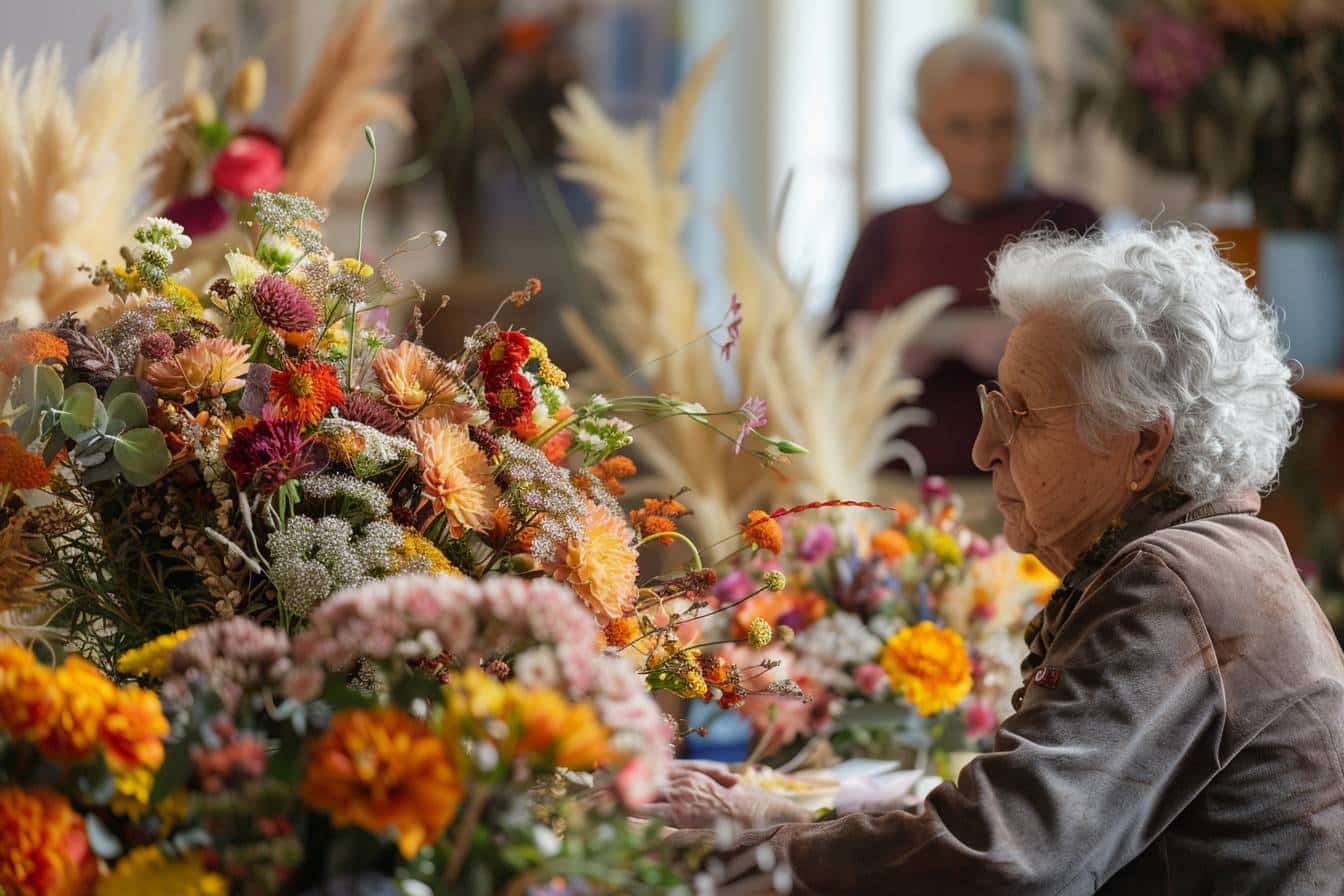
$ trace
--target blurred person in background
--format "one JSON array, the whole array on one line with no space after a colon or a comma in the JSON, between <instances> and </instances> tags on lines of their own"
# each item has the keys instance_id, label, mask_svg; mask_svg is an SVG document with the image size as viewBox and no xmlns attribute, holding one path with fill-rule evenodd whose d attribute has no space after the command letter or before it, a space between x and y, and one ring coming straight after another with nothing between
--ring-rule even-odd
<instances>
[{"instance_id":1,"label":"blurred person in background","mask_svg":"<svg viewBox=\"0 0 1344 896\"><path fill-rule=\"evenodd\" d=\"M922 58L915 73L916 115L923 135L947 165L948 189L935 200L900 207L877 215L862 229L835 300L836 329L860 325L865 317L897 305L928 288L950 284L958 293L953 306L928 328L906 357L907 371L925 381L921 404L934 414L932 424L905 435L921 452L931 473L963 477L977 473L970 459L980 417L964 398L995 370L1008 335L1005 322L993 314L988 288L989 258L1008 240L1034 229L1047 228L1084 233L1097 224L1097 213L1083 204L1041 192L1025 177L1022 161L1024 139L1036 99L1036 79L1029 53L1021 34L1007 23L988 21L956 33L935 45Z\"/></svg>"}]
</instances>

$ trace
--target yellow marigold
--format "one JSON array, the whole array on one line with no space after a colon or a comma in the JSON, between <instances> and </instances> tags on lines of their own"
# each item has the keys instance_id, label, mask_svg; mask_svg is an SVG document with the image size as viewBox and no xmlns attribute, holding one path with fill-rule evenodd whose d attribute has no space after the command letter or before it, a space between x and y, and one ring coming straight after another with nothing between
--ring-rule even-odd
<instances>
[{"instance_id":1,"label":"yellow marigold","mask_svg":"<svg viewBox=\"0 0 1344 896\"><path fill-rule=\"evenodd\" d=\"M163 714L158 696L152 692L133 685L121 689L110 704L102 720L99 735L104 755L109 767L116 772L126 772L136 768L158 769L162 764L164 759L163 740L169 732L169 725Z\"/></svg>"},{"instance_id":2,"label":"yellow marigold","mask_svg":"<svg viewBox=\"0 0 1344 896\"><path fill-rule=\"evenodd\" d=\"M166 395L179 398L188 403L204 398L219 396L242 388L250 365L247 361L248 347L223 336L199 341L172 357L150 365L145 372L146 377L157 390Z\"/></svg>"},{"instance_id":3,"label":"yellow marigold","mask_svg":"<svg viewBox=\"0 0 1344 896\"><path fill-rule=\"evenodd\" d=\"M464 423L472 414L472 407L457 401L459 390L457 381L447 364L414 342L403 340L395 349L381 348L374 357L373 368L387 404L408 416L417 415L423 418L449 417L456 423Z\"/></svg>"},{"instance_id":4,"label":"yellow marigold","mask_svg":"<svg viewBox=\"0 0 1344 896\"><path fill-rule=\"evenodd\" d=\"M970 659L961 635L951 629L941 628L927 620L913 626L904 628L889 639L881 652L880 661L890 680L894 691L902 693L921 715L928 716L954 707L969 693L972 683Z\"/></svg>"},{"instance_id":5,"label":"yellow marigold","mask_svg":"<svg viewBox=\"0 0 1344 896\"><path fill-rule=\"evenodd\" d=\"M314 744L298 793L309 806L328 812L336 825L355 825L376 834L395 829L399 849L407 859L441 835L456 813L462 797L462 784L444 742L423 723L395 707L370 710L349 710L336 714L327 732Z\"/></svg>"},{"instance_id":6,"label":"yellow marigold","mask_svg":"<svg viewBox=\"0 0 1344 896\"><path fill-rule=\"evenodd\" d=\"M1041 605L1048 603L1049 599L1058 588L1061 580L1042 563L1034 554L1021 554L1018 559L1016 570L1017 575L1023 582L1039 587L1033 599L1036 604Z\"/></svg>"},{"instance_id":7,"label":"yellow marigold","mask_svg":"<svg viewBox=\"0 0 1344 896\"><path fill-rule=\"evenodd\" d=\"M141 767L114 776L115 792L109 802L108 807L113 813L137 822L147 814L149 807L149 799L152 791L154 774L146 768Z\"/></svg>"},{"instance_id":8,"label":"yellow marigold","mask_svg":"<svg viewBox=\"0 0 1344 896\"><path fill-rule=\"evenodd\" d=\"M870 546L875 553L888 560L898 560L909 554L911 547L909 541L903 533L894 529L887 529L877 533L871 538Z\"/></svg>"},{"instance_id":9,"label":"yellow marigold","mask_svg":"<svg viewBox=\"0 0 1344 896\"><path fill-rule=\"evenodd\" d=\"M46 485L50 478L50 472L42 457L38 454L26 451L12 432L4 431L0 433L0 489L29 489L40 488Z\"/></svg>"},{"instance_id":10,"label":"yellow marigold","mask_svg":"<svg viewBox=\"0 0 1344 896\"><path fill-rule=\"evenodd\" d=\"M160 677L173 649L192 635L195 631L194 626L163 635L141 646L125 652L117 661L117 671L124 675L135 676Z\"/></svg>"},{"instance_id":11,"label":"yellow marigold","mask_svg":"<svg viewBox=\"0 0 1344 896\"><path fill-rule=\"evenodd\" d=\"M642 632L638 619L628 616L624 616L612 620L601 630L605 645L623 649L641 636Z\"/></svg>"},{"instance_id":12,"label":"yellow marigold","mask_svg":"<svg viewBox=\"0 0 1344 896\"><path fill-rule=\"evenodd\" d=\"M452 535L457 538L466 530L489 531L494 523L494 510L501 496L489 460L469 436L465 426L439 419L414 421L408 431L419 452L422 494L420 507L430 506L447 517Z\"/></svg>"},{"instance_id":13,"label":"yellow marigold","mask_svg":"<svg viewBox=\"0 0 1344 896\"><path fill-rule=\"evenodd\" d=\"M339 265L348 272L364 279L371 277L374 272L373 266L351 257L340 259Z\"/></svg>"},{"instance_id":14,"label":"yellow marigold","mask_svg":"<svg viewBox=\"0 0 1344 896\"><path fill-rule=\"evenodd\" d=\"M761 649L769 645L773 637L773 630L769 622L760 617L755 617L750 622L747 632L747 642L752 648Z\"/></svg>"},{"instance_id":15,"label":"yellow marigold","mask_svg":"<svg viewBox=\"0 0 1344 896\"><path fill-rule=\"evenodd\" d=\"M84 819L73 810L64 796L45 789L24 789L11 787L0 789L0 892L10 896L80 896L89 892L97 875L97 860L88 843Z\"/></svg>"},{"instance_id":16,"label":"yellow marigold","mask_svg":"<svg viewBox=\"0 0 1344 896\"><path fill-rule=\"evenodd\" d=\"M169 858L156 846L144 846L131 850L116 864L111 873L99 881L96 890L97 896L144 896L148 894L173 894L177 896L228 896L229 884L225 877L207 870L199 855L193 854Z\"/></svg>"},{"instance_id":17,"label":"yellow marigold","mask_svg":"<svg viewBox=\"0 0 1344 896\"><path fill-rule=\"evenodd\" d=\"M53 688L53 671L38 662L31 652L17 644L1 644L0 649L0 729L5 730L16 739L39 740L49 731L59 711L57 692Z\"/></svg>"},{"instance_id":18,"label":"yellow marigold","mask_svg":"<svg viewBox=\"0 0 1344 896\"><path fill-rule=\"evenodd\" d=\"M391 551L392 563L391 571L398 574L415 572L456 576L461 576L462 572L448 560L432 542L410 529L405 529L401 543Z\"/></svg>"},{"instance_id":19,"label":"yellow marigold","mask_svg":"<svg viewBox=\"0 0 1344 896\"><path fill-rule=\"evenodd\" d=\"M96 668L80 657L66 657L62 666L52 674L51 686L55 696L56 711L49 728L37 742L39 748L44 755L59 762L73 762L83 759L98 746L103 720L118 697L118 690Z\"/></svg>"},{"instance_id":20,"label":"yellow marigold","mask_svg":"<svg viewBox=\"0 0 1344 896\"><path fill-rule=\"evenodd\" d=\"M582 535L576 538L571 537L558 553L557 559L551 566L551 574L557 579L568 584L603 623L631 611L634 602L638 572L638 554L632 544L632 532L622 519L604 506L589 502L582 523Z\"/></svg>"},{"instance_id":21,"label":"yellow marigold","mask_svg":"<svg viewBox=\"0 0 1344 896\"><path fill-rule=\"evenodd\" d=\"M26 330L12 335L0 342L0 371L13 376L24 366L46 362L55 362L63 364L68 360L68 345L64 340L49 331L41 330Z\"/></svg>"},{"instance_id":22,"label":"yellow marigold","mask_svg":"<svg viewBox=\"0 0 1344 896\"><path fill-rule=\"evenodd\" d=\"M743 537L746 543L758 549L765 550L778 555L783 548L783 534L778 522L763 510L753 510L748 514L747 523L741 527Z\"/></svg>"}]
</instances>

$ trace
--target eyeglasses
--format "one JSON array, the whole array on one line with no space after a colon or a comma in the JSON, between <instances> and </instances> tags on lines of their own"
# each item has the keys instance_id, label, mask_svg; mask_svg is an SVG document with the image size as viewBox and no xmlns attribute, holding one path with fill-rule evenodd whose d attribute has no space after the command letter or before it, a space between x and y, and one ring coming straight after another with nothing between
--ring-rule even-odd
<instances>
[{"instance_id":1,"label":"eyeglasses","mask_svg":"<svg viewBox=\"0 0 1344 896\"><path fill-rule=\"evenodd\" d=\"M1003 392L997 388L987 388L985 384L979 384L977 388L982 416L990 425L991 432L1004 447L1008 447L1012 442L1021 421L1030 414L1045 411L1081 407L1083 403L1064 404L1026 409L1017 409L1012 406Z\"/></svg>"}]
</instances>

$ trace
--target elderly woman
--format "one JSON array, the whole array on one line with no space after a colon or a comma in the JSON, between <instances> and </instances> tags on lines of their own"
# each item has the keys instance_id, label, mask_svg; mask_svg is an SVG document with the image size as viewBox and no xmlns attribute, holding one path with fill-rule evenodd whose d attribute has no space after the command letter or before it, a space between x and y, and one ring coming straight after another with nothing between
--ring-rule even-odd
<instances>
[{"instance_id":1,"label":"elderly woman","mask_svg":"<svg viewBox=\"0 0 1344 896\"><path fill-rule=\"evenodd\" d=\"M898 305L930 287L951 286L957 294L951 309L924 332L905 358L909 372L925 380L920 404L933 413L934 424L905 434L923 455L930 472L946 475L976 475L969 454L979 420L964 396L996 369L1007 328L992 312L988 291L989 258L1006 240L1043 225L1083 234L1097 222L1096 213L1082 204L1042 192L1026 179L1021 168L1022 146L1036 100L1035 72L1023 37L1011 25L990 20L958 32L940 41L923 56L915 72L916 117L922 134L947 166L947 189L935 199L899 207L875 216L862 230L835 299L836 327L851 326L867 315Z\"/></svg>"},{"instance_id":2,"label":"elderly woman","mask_svg":"<svg viewBox=\"0 0 1344 896\"><path fill-rule=\"evenodd\" d=\"M1323 615L1301 582L1277 528L1257 518L1258 492L1271 486L1299 415L1274 318L1216 250L1212 235L1176 227L1080 239L1033 235L1005 249L997 260L992 287L1000 309L1015 324L995 381L978 390L983 419L974 449L976 465L991 473L1011 546L1037 554L1064 582L1031 627L1022 686L990 752L969 763L956 782L939 785L919 809L752 831L720 857L729 879L751 871L758 876L728 892L769 892L769 878L754 871L760 859L788 859L796 893L1153 894L1338 893L1344 884L1344 658ZM674 824L708 823L717 814L755 825L789 819L794 810L721 772L681 769L667 788L665 810Z\"/></svg>"}]
</instances>

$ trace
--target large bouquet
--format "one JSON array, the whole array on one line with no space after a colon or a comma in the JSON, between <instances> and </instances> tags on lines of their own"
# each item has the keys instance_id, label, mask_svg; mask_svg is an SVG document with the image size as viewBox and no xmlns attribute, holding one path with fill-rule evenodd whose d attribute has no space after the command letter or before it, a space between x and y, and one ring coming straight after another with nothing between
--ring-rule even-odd
<instances>
[{"instance_id":1,"label":"large bouquet","mask_svg":"<svg viewBox=\"0 0 1344 896\"><path fill-rule=\"evenodd\" d=\"M731 625L721 630L727 636L741 635L759 618L776 627L776 641L759 656L748 646L730 646L728 656L749 667L764 658L774 667L759 675L789 677L811 701L751 700L742 708L758 733L757 755L769 755L805 737L823 733L842 755L933 750L935 760L953 752L981 749L993 732L1018 681L1017 668L1025 626L1059 581L1032 556L1015 554L998 540L987 541L960 522L961 503L941 479L932 476L923 486L921 504L896 504L882 526L842 517L781 527L776 551L759 553L716 585L716 595L734 606ZM753 583L787 572L788 585L776 593L753 594Z\"/></svg>"},{"instance_id":2,"label":"large bouquet","mask_svg":"<svg viewBox=\"0 0 1344 896\"><path fill-rule=\"evenodd\" d=\"M1344 90L1344 8L1332 0L1100 0L1108 30L1091 44L1100 70L1079 85L1075 97L1076 121L1098 111L1133 151L1160 169L1197 175L1202 185L1214 194L1246 190L1254 197L1258 217L1272 227L1329 230L1337 226L1344 198L1339 135L1344 109L1338 98Z\"/></svg>"}]
</instances>

